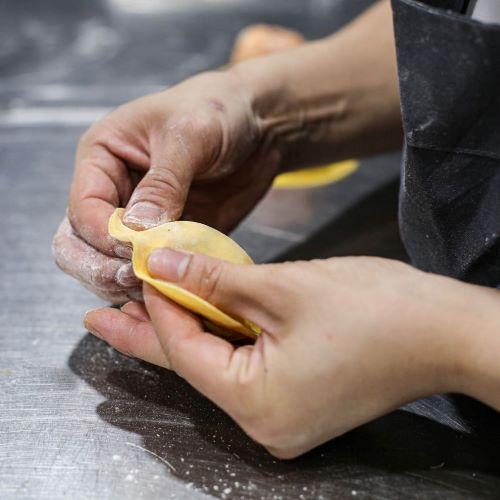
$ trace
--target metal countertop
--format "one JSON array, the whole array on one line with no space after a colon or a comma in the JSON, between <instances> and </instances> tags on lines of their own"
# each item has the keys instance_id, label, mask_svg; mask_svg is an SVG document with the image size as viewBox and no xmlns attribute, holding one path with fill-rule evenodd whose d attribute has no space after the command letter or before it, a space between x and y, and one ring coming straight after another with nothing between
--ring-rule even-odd
<instances>
[{"instance_id":1,"label":"metal countertop","mask_svg":"<svg viewBox=\"0 0 500 500\"><path fill-rule=\"evenodd\" d=\"M341 26L370 1L326 0L183 0L95 0L83 2L20 0L0 4L0 499L43 499L264 498L364 498L368 499L493 498L500 497L500 417L483 406L465 398L438 396L414 403L323 446L292 462L278 462L245 436L229 418L172 373L123 356L85 332L81 322L84 311L102 303L55 267L50 252L51 239L64 212L72 170L72 160L78 137L91 122L116 104L178 81L198 71L219 66L226 61L235 32L254 21L274 22L300 29L309 37L321 36ZM272 192L233 235L259 261L359 253L405 258L397 234L396 214L399 154L365 160L357 173L340 183L317 189Z\"/></svg>"}]
</instances>

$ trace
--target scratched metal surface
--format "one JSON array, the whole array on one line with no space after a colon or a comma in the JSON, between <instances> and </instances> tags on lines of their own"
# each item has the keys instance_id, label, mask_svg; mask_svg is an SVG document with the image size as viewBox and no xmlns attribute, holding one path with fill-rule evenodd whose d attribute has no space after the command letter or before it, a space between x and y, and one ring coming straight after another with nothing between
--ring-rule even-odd
<instances>
[{"instance_id":1,"label":"scratched metal surface","mask_svg":"<svg viewBox=\"0 0 500 500\"><path fill-rule=\"evenodd\" d=\"M116 0L83 2L20 0L15 2L0 0L0 497L4 499L30 499L277 498L365 498L370 499L423 498L499 498L500 422L496 414L468 400L438 396L412 404L289 463L274 460L248 438L221 412L173 374L122 356L86 333L80 322L85 310L101 302L55 268L50 253L50 240L64 211L75 144L85 127L108 109L125 100L173 83L195 72L222 64L227 58L232 37L239 28L254 21L278 22L301 29L309 36L319 36L339 27L370 2L333 0L240 0L141 0ZM339 184L315 190L272 192L234 235L258 261L359 253L405 258L397 237L395 213L399 156L395 155L365 161L358 173Z\"/></svg>"}]
</instances>

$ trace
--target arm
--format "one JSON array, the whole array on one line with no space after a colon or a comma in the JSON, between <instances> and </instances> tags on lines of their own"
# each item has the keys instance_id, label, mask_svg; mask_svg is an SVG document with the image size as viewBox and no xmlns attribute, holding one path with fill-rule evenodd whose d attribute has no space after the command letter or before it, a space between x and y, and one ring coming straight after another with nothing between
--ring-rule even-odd
<instances>
[{"instance_id":1,"label":"arm","mask_svg":"<svg viewBox=\"0 0 500 500\"><path fill-rule=\"evenodd\" d=\"M264 330L254 346L237 347L204 332L198 319L170 301L148 286L144 287L147 310L138 303L127 303L121 311L100 309L87 313L86 324L90 331L125 353L174 370L228 413L253 438L278 457L291 458L418 398L441 392L461 392L479 399L500 411L500 292L419 271L399 262L382 259L361 257L255 266L236 266L203 256L162 249L150 255L149 269L154 276L176 283L235 316L246 318L260 325Z\"/></svg>"},{"instance_id":2,"label":"arm","mask_svg":"<svg viewBox=\"0 0 500 500\"><path fill-rule=\"evenodd\" d=\"M332 161L375 154L398 148L402 143L402 134L397 71L391 7L388 0L378 3L340 31L329 37L294 49L239 64L233 70L247 90L265 142L278 147L283 155L282 166L294 168Z\"/></svg>"},{"instance_id":3,"label":"arm","mask_svg":"<svg viewBox=\"0 0 500 500\"><path fill-rule=\"evenodd\" d=\"M91 127L79 141L67 215L54 240L54 255L59 266L106 300L116 303L140 296L140 285L134 277L130 262L130 250L108 236L106 221L117 206L126 207L124 222L132 227L145 228L182 217L205 223L225 232L234 228L265 194L280 169L384 151L399 144L401 139L394 52L389 4L385 0L332 37L286 52L242 63L226 71L203 73L162 92L146 96L121 106Z\"/></svg>"}]
</instances>

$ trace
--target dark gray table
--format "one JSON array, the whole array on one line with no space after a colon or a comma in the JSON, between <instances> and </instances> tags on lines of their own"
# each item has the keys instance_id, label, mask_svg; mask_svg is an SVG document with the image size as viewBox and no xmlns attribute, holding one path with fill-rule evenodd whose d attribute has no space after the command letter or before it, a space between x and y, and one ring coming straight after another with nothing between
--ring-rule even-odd
<instances>
[{"instance_id":1,"label":"dark gray table","mask_svg":"<svg viewBox=\"0 0 500 500\"><path fill-rule=\"evenodd\" d=\"M370 2L331 0L218 1L200 0L97 0L70 3L65 0L0 2L0 499L218 498L445 498L500 497L500 419L493 412L465 398L433 397L395 412L291 462L276 461L248 438L222 413L172 373L122 356L85 332L81 322L84 311L101 302L55 268L50 253L51 238L63 214L76 142L86 126L115 104L180 80L195 72L222 64L227 58L234 33L244 25L258 21L277 22L303 30L308 36L320 36L339 27ZM398 155L367 160L356 174L341 183L320 189L272 192L234 235L258 261L360 253L405 258L397 234L396 218Z\"/></svg>"}]
</instances>

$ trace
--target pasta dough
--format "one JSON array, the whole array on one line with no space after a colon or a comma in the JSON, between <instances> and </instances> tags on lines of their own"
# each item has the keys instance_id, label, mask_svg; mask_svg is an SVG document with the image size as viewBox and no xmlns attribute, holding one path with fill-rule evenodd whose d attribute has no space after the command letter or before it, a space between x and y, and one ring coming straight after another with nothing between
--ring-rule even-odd
<instances>
[{"instance_id":1,"label":"pasta dough","mask_svg":"<svg viewBox=\"0 0 500 500\"><path fill-rule=\"evenodd\" d=\"M272 186L277 189L290 189L313 188L337 182L354 173L358 167L358 162L355 160L348 160L327 165L286 172L277 176Z\"/></svg>"},{"instance_id":2,"label":"pasta dough","mask_svg":"<svg viewBox=\"0 0 500 500\"><path fill-rule=\"evenodd\" d=\"M166 223L151 229L143 231L136 231L125 226L121 220L124 209L116 209L109 221L108 229L111 236L123 242L131 243L133 248L133 266L136 276L154 287L167 297L185 308L205 318L205 324L213 333L231 340L239 340L243 338L250 338L255 339L260 333L260 328L247 320L233 318L206 301L192 293L174 284L152 277L148 272L147 261L150 253L155 249L167 247L201 253L237 264L253 264L252 260L240 246L224 234L206 225L189 221L177 221Z\"/></svg>"}]
</instances>

